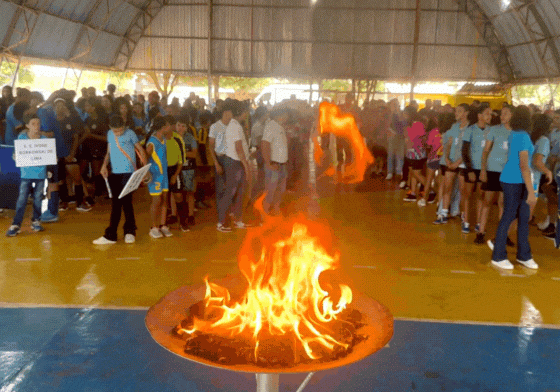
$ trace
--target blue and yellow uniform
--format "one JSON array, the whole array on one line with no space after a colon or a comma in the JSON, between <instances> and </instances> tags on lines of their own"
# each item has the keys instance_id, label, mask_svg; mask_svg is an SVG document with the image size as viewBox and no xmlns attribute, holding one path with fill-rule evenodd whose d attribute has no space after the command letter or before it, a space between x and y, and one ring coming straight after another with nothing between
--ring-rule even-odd
<instances>
[{"instance_id":1,"label":"blue and yellow uniform","mask_svg":"<svg viewBox=\"0 0 560 392\"><path fill-rule=\"evenodd\" d=\"M153 151L149 159L149 163L151 163L150 172L152 176L152 179L148 185L150 195L157 196L169 190L169 184L167 170L167 152L165 140L161 141L154 136L151 136L147 142L146 147L151 144L153 145Z\"/></svg>"}]
</instances>

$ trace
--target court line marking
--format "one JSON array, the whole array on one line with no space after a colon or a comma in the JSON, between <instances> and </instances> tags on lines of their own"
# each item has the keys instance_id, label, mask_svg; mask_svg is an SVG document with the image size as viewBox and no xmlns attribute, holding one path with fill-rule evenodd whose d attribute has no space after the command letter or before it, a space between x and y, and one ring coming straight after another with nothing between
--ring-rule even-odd
<instances>
[{"instance_id":1,"label":"court line marking","mask_svg":"<svg viewBox=\"0 0 560 392\"><path fill-rule=\"evenodd\" d=\"M42 304L20 303L12 303L0 302L0 308L8 309L27 308L52 308L84 310L94 309L105 310L122 310L145 311L149 310L151 307L143 306L118 306L112 305L72 304ZM502 322L480 321L458 320L405 317L394 317L394 320L403 321L410 321L432 323L460 324L469 325L492 326L518 327L523 327L522 323ZM560 330L560 325L550 324L542 324L535 327L541 329L549 329Z\"/></svg>"},{"instance_id":2,"label":"court line marking","mask_svg":"<svg viewBox=\"0 0 560 392\"><path fill-rule=\"evenodd\" d=\"M457 274L476 274L476 272L475 271L461 270L452 270L449 272Z\"/></svg>"},{"instance_id":3,"label":"court line marking","mask_svg":"<svg viewBox=\"0 0 560 392\"><path fill-rule=\"evenodd\" d=\"M523 278L527 277L527 275L517 274L509 274L501 273L500 276L505 277L510 277Z\"/></svg>"},{"instance_id":4,"label":"court line marking","mask_svg":"<svg viewBox=\"0 0 560 392\"><path fill-rule=\"evenodd\" d=\"M555 281L560 281L560 277L552 277L551 279Z\"/></svg>"},{"instance_id":5,"label":"court line marking","mask_svg":"<svg viewBox=\"0 0 560 392\"><path fill-rule=\"evenodd\" d=\"M354 266L353 267L353 268L370 269L377 269L377 266L368 266L356 265Z\"/></svg>"},{"instance_id":6,"label":"court line marking","mask_svg":"<svg viewBox=\"0 0 560 392\"><path fill-rule=\"evenodd\" d=\"M164 258L164 261L187 261L187 259L185 258Z\"/></svg>"},{"instance_id":7,"label":"court line marking","mask_svg":"<svg viewBox=\"0 0 560 392\"><path fill-rule=\"evenodd\" d=\"M140 260L140 257L119 257L121 258L116 258L116 260Z\"/></svg>"},{"instance_id":8,"label":"court line marking","mask_svg":"<svg viewBox=\"0 0 560 392\"><path fill-rule=\"evenodd\" d=\"M459 320L439 319L430 319L407 317L394 317L394 320L405 321L410 321L432 323L462 324L467 325L494 326L517 327L515 328L524 327L523 323L502 322L480 321ZM543 329L549 329L560 330L560 324L540 324L535 326L536 328Z\"/></svg>"},{"instance_id":9,"label":"court line marking","mask_svg":"<svg viewBox=\"0 0 560 392\"><path fill-rule=\"evenodd\" d=\"M403 271L411 271L420 272L424 272L427 270L423 268L414 268L408 267L404 267L400 269Z\"/></svg>"},{"instance_id":10,"label":"court line marking","mask_svg":"<svg viewBox=\"0 0 560 392\"><path fill-rule=\"evenodd\" d=\"M89 257L85 257L83 258L66 258L67 261L84 261L91 260L91 258Z\"/></svg>"},{"instance_id":11,"label":"court line marking","mask_svg":"<svg viewBox=\"0 0 560 392\"><path fill-rule=\"evenodd\" d=\"M17 262L34 261L41 261L41 258L16 258L15 261Z\"/></svg>"}]
</instances>

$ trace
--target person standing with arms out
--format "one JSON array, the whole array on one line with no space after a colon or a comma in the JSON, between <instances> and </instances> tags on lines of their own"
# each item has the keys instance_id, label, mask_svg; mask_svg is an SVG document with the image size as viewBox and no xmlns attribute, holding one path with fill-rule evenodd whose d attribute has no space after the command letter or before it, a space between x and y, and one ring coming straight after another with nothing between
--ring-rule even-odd
<instances>
[{"instance_id":1,"label":"person standing with arms out","mask_svg":"<svg viewBox=\"0 0 560 392\"><path fill-rule=\"evenodd\" d=\"M169 190L167 167L167 159L166 140L171 129L170 125L164 117L160 116L153 119L152 129L153 133L149 138L146 144L146 153L152 166L150 168L151 180L148 185L149 192L152 197L152 201L150 211L152 223L152 227L149 234L152 238L157 239L164 237L171 237L172 234L166 224L167 202L167 194Z\"/></svg>"},{"instance_id":2,"label":"person standing with arms out","mask_svg":"<svg viewBox=\"0 0 560 392\"><path fill-rule=\"evenodd\" d=\"M497 194L498 198L499 217L503 216L503 194L500 182L500 176L507 160L508 152L508 142L511 131L511 127L510 123L513 111L513 108L509 106L504 106L501 111L501 124L493 127L489 131L484 149L482 155L482 162L480 176L480 180L482 184L481 188L484 192L480 217L480 228L474 243L480 244L484 239L490 207L494 204ZM511 240L508 236L506 240L508 246L514 246Z\"/></svg>"},{"instance_id":3,"label":"person standing with arms out","mask_svg":"<svg viewBox=\"0 0 560 392\"><path fill-rule=\"evenodd\" d=\"M272 110L270 114L270 119L265 126L261 142L261 149L265 167L265 196L263 204L264 213L278 215L280 212L280 204L286 189L288 152L288 140L286 132L282 125L289 119L289 113L285 107L280 109Z\"/></svg>"},{"instance_id":4,"label":"person standing with arms out","mask_svg":"<svg viewBox=\"0 0 560 392\"><path fill-rule=\"evenodd\" d=\"M247 140L241 124L248 117L248 108L245 103L235 100L232 104L232 113L234 117L226 128L225 135L226 152L224 158L224 165L226 178L224 195L218 207L218 223L217 230L223 232L231 231L226 229L226 216L229 209L234 219L233 224L235 228L240 229L247 228L246 224L242 221L243 205L243 199L246 186L246 181L250 174L248 161L249 153Z\"/></svg>"},{"instance_id":5,"label":"person standing with arms out","mask_svg":"<svg viewBox=\"0 0 560 392\"><path fill-rule=\"evenodd\" d=\"M213 158L215 173L216 204L218 216L220 216L220 209L221 201L224 197L226 176L225 175L225 161L226 145L225 132L233 116L232 111L231 102L226 100L222 107L220 115L221 119L211 125L209 132L209 147ZM231 231L229 227L222 226L220 231ZM222 213L224 216L228 213L226 211Z\"/></svg>"},{"instance_id":6,"label":"person standing with arms out","mask_svg":"<svg viewBox=\"0 0 560 392\"><path fill-rule=\"evenodd\" d=\"M137 167L136 160L136 153L138 153L143 164L147 163L147 156L136 135L131 129L125 127L123 119L117 115L113 115L110 119L109 123L110 129L107 133L108 148L101 168L100 173L108 182L112 197L110 223L103 236L93 241L94 245L102 245L113 244L117 242L117 232L121 217L121 211L124 212L125 221L124 224L124 237L125 243L130 244L135 243L136 227L133 205L133 192L129 193L121 199L118 198L123 189ZM110 162L112 171L109 175L108 166Z\"/></svg>"},{"instance_id":7,"label":"person standing with arms out","mask_svg":"<svg viewBox=\"0 0 560 392\"><path fill-rule=\"evenodd\" d=\"M514 269L513 265L507 258L506 244L509 227L514 220L518 219L517 256L517 262L531 269L538 269L538 265L533 259L528 237L529 233L529 226L530 206L536 204L537 199L532 184L530 164L534 150L528 131L531 130L531 115L528 106L519 106L514 110L511 121L512 130L508 142L509 148L507 161L500 176L500 180L504 195L504 212L498 225L491 263L497 267L509 270Z\"/></svg>"},{"instance_id":8,"label":"person standing with arms out","mask_svg":"<svg viewBox=\"0 0 560 392\"><path fill-rule=\"evenodd\" d=\"M448 218L454 186L460 170L459 166L463 161L461 155L462 142L463 138L463 133L468 126L468 121L467 116L469 112L469 108L468 104L464 103L458 106L455 110L455 117L457 121L443 136L442 143L444 147L443 162L440 161L442 173L444 174L444 182L443 199L441 213L433 223L437 225L448 223Z\"/></svg>"},{"instance_id":9,"label":"person standing with arms out","mask_svg":"<svg viewBox=\"0 0 560 392\"><path fill-rule=\"evenodd\" d=\"M19 195L16 204L16 209L14 218L12 224L7 231L6 236L11 237L15 236L20 232L29 195L33 194L33 211L31 227L34 232L39 232L44 230L40 222L41 212L41 207L44 185L46 177L46 166L32 166L28 167L21 167L21 175ZM34 114L25 113L23 117L26 129L18 135L17 140L29 140L47 138L40 132L40 119Z\"/></svg>"},{"instance_id":10,"label":"person standing with arms out","mask_svg":"<svg viewBox=\"0 0 560 392\"><path fill-rule=\"evenodd\" d=\"M463 136L462 153L463 162L465 163L465 168L462 172L463 183L461 197L463 205L462 233L466 234L470 233L469 215L470 201L473 194L477 196L475 198L477 206L477 223L475 228L478 235L480 233L480 216L483 196L480 189L480 175L482 160L482 154L485 144L486 136L488 133L488 126L491 120L492 112L491 108L487 105L482 105L471 111L470 125L466 130ZM483 243L482 236L478 236L480 241Z\"/></svg>"}]
</instances>

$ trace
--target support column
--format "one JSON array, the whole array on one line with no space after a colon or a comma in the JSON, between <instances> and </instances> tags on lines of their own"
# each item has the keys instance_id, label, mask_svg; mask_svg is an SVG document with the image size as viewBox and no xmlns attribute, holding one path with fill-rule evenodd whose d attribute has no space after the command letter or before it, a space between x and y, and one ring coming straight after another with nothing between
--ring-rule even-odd
<instances>
[{"instance_id":1,"label":"support column","mask_svg":"<svg viewBox=\"0 0 560 392\"><path fill-rule=\"evenodd\" d=\"M213 65L212 42L213 17L213 0L208 0L208 60L208 77L207 75L208 83L208 106L210 106L213 101L213 96L212 92L213 88L212 71Z\"/></svg>"},{"instance_id":2,"label":"support column","mask_svg":"<svg viewBox=\"0 0 560 392\"><path fill-rule=\"evenodd\" d=\"M18 57L18 62L15 71L12 81L12 88L14 88L17 80L20 67L21 63L21 56Z\"/></svg>"},{"instance_id":3,"label":"support column","mask_svg":"<svg viewBox=\"0 0 560 392\"><path fill-rule=\"evenodd\" d=\"M414 88L416 84L417 63L418 59L418 48L420 29L421 2L421 0L416 0L416 14L415 21L414 42L412 58L411 76L411 80L410 103L414 98Z\"/></svg>"}]
</instances>

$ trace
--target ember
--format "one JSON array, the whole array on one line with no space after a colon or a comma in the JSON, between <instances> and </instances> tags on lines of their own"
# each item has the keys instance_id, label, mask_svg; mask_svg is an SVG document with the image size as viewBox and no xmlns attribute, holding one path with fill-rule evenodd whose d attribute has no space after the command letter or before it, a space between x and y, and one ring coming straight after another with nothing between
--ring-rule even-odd
<instances>
[{"instance_id":1,"label":"ember","mask_svg":"<svg viewBox=\"0 0 560 392\"><path fill-rule=\"evenodd\" d=\"M268 367L289 367L301 363L329 361L347 355L356 343L364 339L359 332L362 316L357 310L351 310L348 306L352 301L352 292L349 286L335 282L340 255L329 256L324 246L331 233L317 223L306 220L303 215L289 220L268 216L263 226L249 231L239 253L239 267L246 280L246 290L233 298L228 290L205 279L206 291L204 300L191 307L187 316L173 331L173 335L185 340L185 352L222 364L236 364L245 363Z\"/></svg>"}]
</instances>

